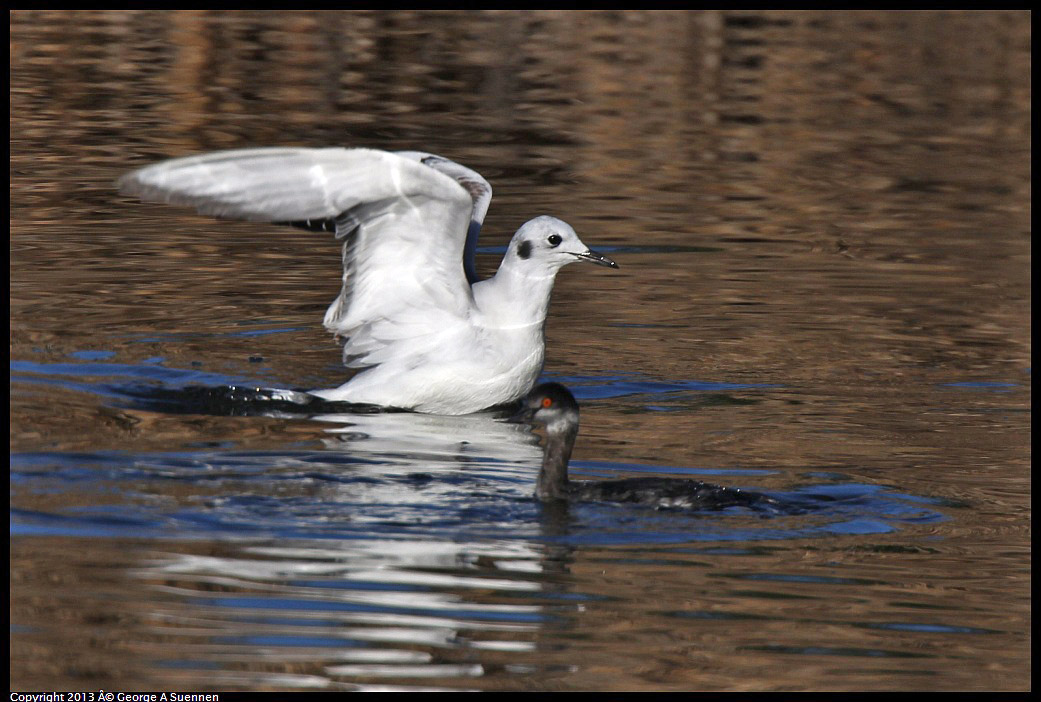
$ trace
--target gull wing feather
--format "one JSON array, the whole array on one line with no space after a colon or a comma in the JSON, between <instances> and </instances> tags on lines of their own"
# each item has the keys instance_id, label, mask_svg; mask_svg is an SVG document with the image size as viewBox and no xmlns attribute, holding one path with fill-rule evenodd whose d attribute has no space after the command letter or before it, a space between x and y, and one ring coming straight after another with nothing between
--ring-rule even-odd
<instances>
[{"instance_id":1,"label":"gull wing feather","mask_svg":"<svg viewBox=\"0 0 1041 702\"><path fill-rule=\"evenodd\" d=\"M252 221L301 223L334 220L337 238L344 238L343 255L344 273L342 290L325 315L325 327L348 340L344 347L344 362L353 367L370 366L401 352L401 341L417 349L416 340L425 335L438 335L468 323L473 301L466 268L472 270L472 262L464 264L464 250L468 248L468 233L481 225L492 191L480 175L441 157L411 151L399 154L367 149L263 148L221 152L170 160L132 172L119 180L120 191L147 200L195 207L201 214ZM477 247L474 230L472 248Z\"/></svg>"},{"instance_id":2,"label":"gull wing feather","mask_svg":"<svg viewBox=\"0 0 1041 702\"><path fill-rule=\"evenodd\" d=\"M467 279L471 285L479 280L475 266L475 258L478 236L492 198L492 189L489 183L478 173L446 158L424 152L410 151L398 151L398 155L418 161L453 178L469 192L474 204L471 220L468 228L463 258L463 264Z\"/></svg>"}]
</instances>

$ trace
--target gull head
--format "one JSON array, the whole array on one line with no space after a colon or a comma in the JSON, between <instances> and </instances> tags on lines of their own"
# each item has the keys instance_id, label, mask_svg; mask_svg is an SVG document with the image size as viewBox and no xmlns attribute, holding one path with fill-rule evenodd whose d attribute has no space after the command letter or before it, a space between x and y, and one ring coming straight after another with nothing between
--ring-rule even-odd
<instances>
[{"instance_id":1,"label":"gull head","mask_svg":"<svg viewBox=\"0 0 1041 702\"><path fill-rule=\"evenodd\" d=\"M573 228L562 220L549 216L539 216L525 223L514 235L509 248L508 255L516 258L519 265L549 268L552 273L564 265L578 261L585 261L606 267L619 268L615 262L603 255L591 250L580 239Z\"/></svg>"}]
</instances>

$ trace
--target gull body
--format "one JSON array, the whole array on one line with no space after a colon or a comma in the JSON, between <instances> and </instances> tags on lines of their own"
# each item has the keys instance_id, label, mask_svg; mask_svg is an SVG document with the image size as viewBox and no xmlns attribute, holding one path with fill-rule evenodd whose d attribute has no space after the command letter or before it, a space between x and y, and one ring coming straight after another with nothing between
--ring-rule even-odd
<instances>
[{"instance_id":1,"label":"gull body","mask_svg":"<svg viewBox=\"0 0 1041 702\"><path fill-rule=\"evenodd\" d=\"M570 391L560 383L545 383L536 387L527 395L519 411L509 420L545 426L546 437L543 461L536 484L535 497L542 502L614 502L637 503L658 508L717 509L735 505L756 506L775 504L775 500L760 494L688 479L673 479L652 477L597 481L571 481L568 477L568 465L579 428L579 406Z\"/></svg>"},{"instance_id":2,"label":"gull body","mask_svg":"<svg viewBox=\"0 0 1041 702\"><path fill-rule=\"evenodd\" d=\"M566 264L581 260L616 268L615 262L589 249L568 224L550 215L537 217L520 226L493 278L479 280L474 267L477 236L491 200L491 186L477 173L445 158L419 151L388 152L369 149L263 148L220 152L166 161L126 174L119 183L122 192L148 200L195 207L200 213L226 218L278 223L334 232L343 242L343 286L323 318L326 328L344 339L343 363L360 371L338 388L311 390L310 394L327 400L371 404L437 414L465 414L518 400L532 389L545 357L543 329L556 273Z\"/></svg>"}]
</instances>

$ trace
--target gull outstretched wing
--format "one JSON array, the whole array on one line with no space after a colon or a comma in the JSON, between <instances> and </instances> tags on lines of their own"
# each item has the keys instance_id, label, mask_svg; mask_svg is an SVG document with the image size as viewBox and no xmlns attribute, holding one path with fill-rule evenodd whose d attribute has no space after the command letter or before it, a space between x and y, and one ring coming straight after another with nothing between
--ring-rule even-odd
<instances>
[{"instance_id":1,"label":"gull outstretched wing","mask_svg":"<svg viewBox=\"0 0 1041 702\"><path fill-rule=\"evenodd\" d=\"M259 148L214 153L165 161L127 174L119 180L120 191L147 200L194 207L200 213L222 218L312 226L321 223L333 222L337 238L343 238L343 289L325 315L325 327L348 340L344 347L344 362L353 367L371 366L398 354L408 355L404 343L420 348L424 336L441 334L467 323L474 304L469 283L476 279L472 263L477 234L491 198L491 189L481 175L441 157L417 152L393 153L368 149L322 148Z\"/></svg>"}]
</instances>

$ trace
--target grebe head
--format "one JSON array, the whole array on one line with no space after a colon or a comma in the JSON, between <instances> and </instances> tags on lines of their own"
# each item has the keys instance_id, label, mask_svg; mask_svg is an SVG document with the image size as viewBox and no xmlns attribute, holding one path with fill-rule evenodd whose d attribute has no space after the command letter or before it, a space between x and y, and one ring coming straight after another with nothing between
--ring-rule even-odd
<instances>
[{"instance_id":1,"label":"grebe head","mask_svg":"<svg viewBox=\"0 0 1041 702\"><path fill-rule=\"evenodd\" d=\"M558 383L553 382L537 385L525 398L519 411L511 417L509 421L530 423L545 426L548 434L555 435L570 433L577 433L579 422L579 406L571 392L564 386Z\"/></svg>"}]
</instances>

